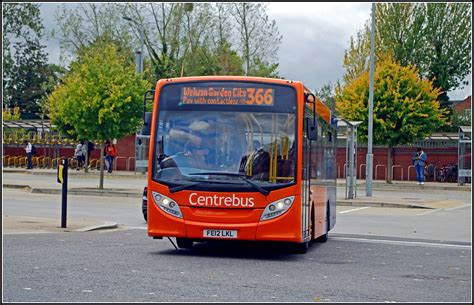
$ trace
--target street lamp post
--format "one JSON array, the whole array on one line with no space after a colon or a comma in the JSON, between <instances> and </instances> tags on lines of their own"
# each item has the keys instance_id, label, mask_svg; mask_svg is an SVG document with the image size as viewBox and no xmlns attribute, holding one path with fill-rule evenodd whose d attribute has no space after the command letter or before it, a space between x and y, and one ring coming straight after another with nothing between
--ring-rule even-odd
<instances>
[{"instance_id":1,"label":"street lamp post","mask_svg":"<svg viewBox=\"0 0 474 305\"><path fill-rule=\"evenodd\" d=\"M375 19L375 3L372 3L372 19L371 42L370 65L370 75L369 94L368 127L368 142L366 160L366 196L371 198L372 194L373 157L372 151L372 147L373 117L373 112L374 78L374 39L375 25L374 27Z\"/></svg>"},{"instance_id":2,"label":"street lamp post","mask_svg":"<svg viewBox=\"0 0 474 305\"><path fill-rule=\"evenodd\" d=\"M140 132L135 133L135 175L138 167L142 170L142 174L146 172L148 165L148 154L147 156L149 141L149 135L144 135ZM142 28L139 23L135 20L131 18L126 16L122 16L122 18L135 24L139 30L141 46L140 50L136 52L136 70L137 74L141 74L143 71L143 63L144 37L144 33Z\"/></svg>"},{"instance_id":3,"label":"street lamp post","mask_svg":"<svg viewBox=\"0 0 474 305\"><path fill-rule=\"evenodd\" d=\"M126 16L122 16L123 19L131 22L135 24L136 24L140 34L140 38L141 46L140 50L136 52L136 70L138 74L142 73L143 71L143 59L144 41L144 37L143 30L140 26L135 20L131 18Z\"/></svg>"}]
</instances>

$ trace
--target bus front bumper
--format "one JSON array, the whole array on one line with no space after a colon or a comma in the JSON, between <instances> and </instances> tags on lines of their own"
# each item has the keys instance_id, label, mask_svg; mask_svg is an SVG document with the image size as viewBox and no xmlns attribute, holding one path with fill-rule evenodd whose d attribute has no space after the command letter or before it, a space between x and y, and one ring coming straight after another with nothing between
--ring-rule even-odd
<instances>
[{"instance_id":1,"label":"bus front bumper","mask_svg":"<svg viewBox=\"0 0 474 305\"><path fill-rule=\"evenodd\" d=\"M296 242L301 242L301 227L299 224L300 217L297 217L296 209L290 209L287 213L277 218L269 220L255 222L241 223L221 223L196 221L177 218L166 215L160 211L154 211L153 215L149 215L148 228L148 235L152 237L174 237L187 238L197 240L222 239L249 240ZM225 233L224 235L233 237L213 236L211 237L208 230L219 231Z\"/></svg>"}]
</instances>

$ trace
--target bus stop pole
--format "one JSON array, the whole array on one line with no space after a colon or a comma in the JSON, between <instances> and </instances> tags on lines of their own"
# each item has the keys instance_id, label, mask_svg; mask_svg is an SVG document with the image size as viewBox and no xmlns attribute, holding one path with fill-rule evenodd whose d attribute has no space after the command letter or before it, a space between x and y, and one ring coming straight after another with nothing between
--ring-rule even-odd
<instances>
[{"instance_id":1,"label":"bus stop pole","mask_svg":"<svg viewBox=\"0 0 474 305\"><path fill-rule=\"evenodd\" d=\"M370 65L370 72L369 95L368 128L368 142L366 160L366 197L372 197L372 186L373 164L372 142L373 124L373 106L374 84L374 34L375 28L374 24L375 14L375 3L372 3L372 19L371 42Z\"/></svg>"}]
</instances>

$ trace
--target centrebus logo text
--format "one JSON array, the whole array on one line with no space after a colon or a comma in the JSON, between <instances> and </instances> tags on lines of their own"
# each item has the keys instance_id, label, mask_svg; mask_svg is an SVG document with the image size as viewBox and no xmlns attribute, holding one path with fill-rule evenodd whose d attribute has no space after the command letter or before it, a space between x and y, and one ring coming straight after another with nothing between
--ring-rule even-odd
<instances>
[{"instance_id":1,"label":"centrebus logo text","mask_svg":"<svg viewBox=\"0 0 474 305\"><path fill-rule=\"evenodd\" d=\"M230 197L231 196L220 196L216 195L210 196L200 196L196 193L192 193L189 197L189 201L192 206L200 206L231 207L254 207L254 198L238 197L234 194Z\"/></svg>"}]
</instances>

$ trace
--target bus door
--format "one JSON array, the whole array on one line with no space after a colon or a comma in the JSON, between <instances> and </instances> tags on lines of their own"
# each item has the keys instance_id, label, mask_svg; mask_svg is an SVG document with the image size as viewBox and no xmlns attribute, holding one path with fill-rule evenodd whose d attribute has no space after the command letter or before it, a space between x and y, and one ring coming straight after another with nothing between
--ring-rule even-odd
<instances>
[{"instance_id":1,"label":"bus door","mask_svg":"<svg viewBox=\"0 0 474 305\"><path fill-rule=\"evenodd\" d=\"M302 146L303 151L302 166L302 237L303 241L309 241L311 238L309 231L311 223L310 220L311 214L310 216L311 193L310 187L311 167L311 141L308 136L307 131L308 125L313 119L308 115L307 111L304 111L303 129Z\"/></svg>"}]
</instances>

